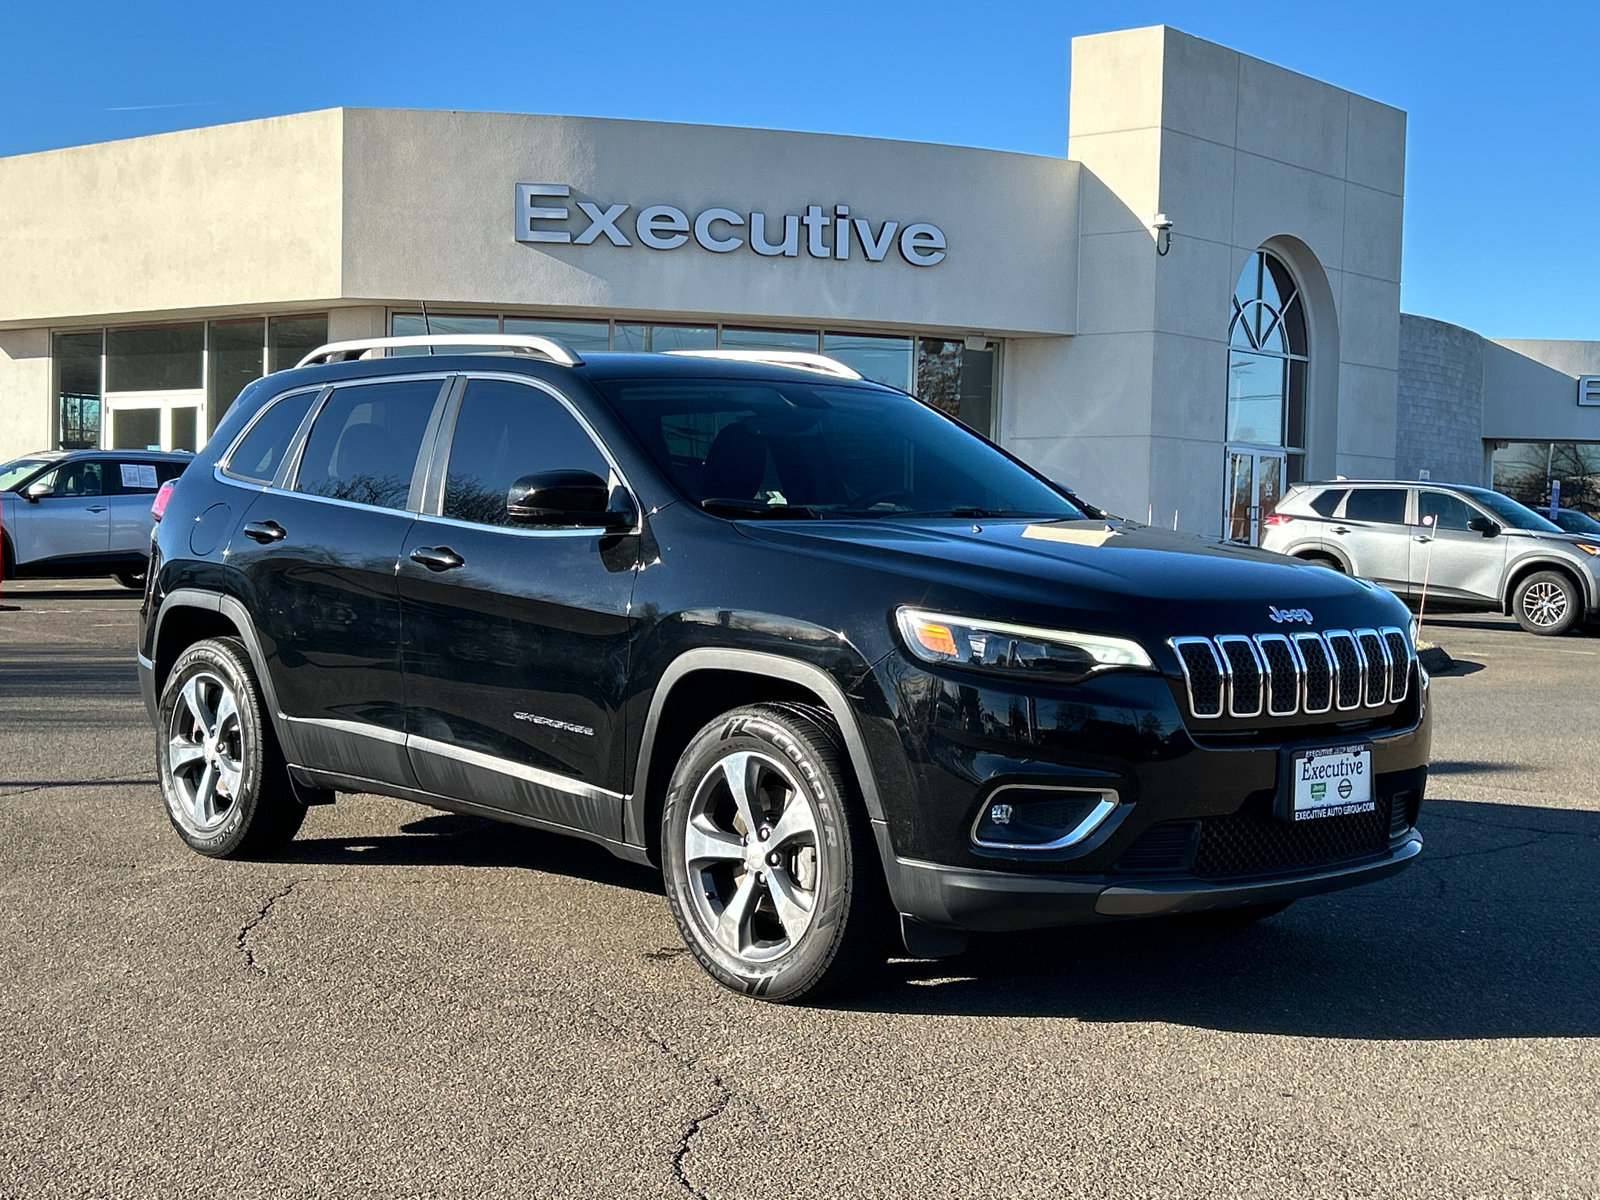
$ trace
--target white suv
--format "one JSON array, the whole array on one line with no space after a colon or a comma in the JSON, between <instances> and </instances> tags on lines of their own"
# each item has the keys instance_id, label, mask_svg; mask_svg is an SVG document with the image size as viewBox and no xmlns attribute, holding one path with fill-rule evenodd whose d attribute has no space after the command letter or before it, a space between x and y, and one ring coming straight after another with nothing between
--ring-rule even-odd
<instances>
[{"instance_id":1,"label":"white suv","mask_svg":"<svg viewBox=\"0 0 1600 1200\"><path fill-rule=\"evenodd\" d=\"M1489 489L1446 484L1342 480L1295 484L1263 524L1262 547L1374 581L1408 599L1420 598L1425 586L1430 602L1458 608L1497 610L1515 616L1523 629L1536 634L1561 634L1600 615L1600 539L1569 534L1525 506Z\"/></svg>"}]
</instances>

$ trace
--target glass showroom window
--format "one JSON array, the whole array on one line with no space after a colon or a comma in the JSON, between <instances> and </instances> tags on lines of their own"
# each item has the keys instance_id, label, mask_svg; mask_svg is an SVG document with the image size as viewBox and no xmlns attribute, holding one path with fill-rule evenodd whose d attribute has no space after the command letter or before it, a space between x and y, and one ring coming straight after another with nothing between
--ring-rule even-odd
<instances>
[{"instance_id":1,"label":"glass showroom window","mask_svg":"<svg viewBox=\"0 0 1600 1200\"><path fill-rule=\"evenodd\" d=\"M1304 303L1291 274L1279 259L1264 250L1252 254L1235 287L1229 331L1229 358L1226 424L1225 537L1257 542L1260 521L1280 500L1285 485L1302 479L1305 441L1306 378L1309 356Z\"/></svg>"},{"instance_id":2,"label":"glass showroom window","mask_svg":"<svg viewBox=\"0 0 1600 1200\"><path fill-rule=\"evenodd\" d=\"M1593 515L1600 514L1600 442L1519 442L1499 441L1492 443L1492 488L1530 507L1543 511L1550 503L1553 481L1560 481L1560 505Z\"/></svg>"},{"instance_id":3,"label":"glass showroom window","mask_svg":"<svg viewBox=\"0 0 1600 1200\"><path fill-rule=\"evenodd\" d=\"M99 329L89 332L59 333L54 336L53 355L57 409L57 447L66 450L99 447L101 434L103 333Z\"/></svg>"}]
</instances>

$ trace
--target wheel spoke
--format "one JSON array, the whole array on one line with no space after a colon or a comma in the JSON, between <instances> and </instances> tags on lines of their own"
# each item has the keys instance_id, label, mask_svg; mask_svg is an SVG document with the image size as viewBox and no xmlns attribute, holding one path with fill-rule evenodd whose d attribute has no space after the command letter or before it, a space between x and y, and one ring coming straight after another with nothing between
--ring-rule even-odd
<instances>
[{"instance_id":1,"label":"wheel spoke","mask_svg":"<svg viewBox=\"0 0 1600 1200\"><path fill-rule=\"evenodd\" d=\"M242 782L242 766L225 756L218 755L217 765L220 781L219 791L231 800L238 799Z\"/></svg>"},{"instance_id":2,"label":"wheel spoke","mask_svg":"<svg viewBox=\"0 0 1600 1200\"><path fill-rule=\"evenodd\" d=\"M766 885L786 934L791 943L796 942L804 933L811 919L814 900L794 886L792 881L782 870L771 870L766 873Z\"/></svg>"},{"instance_id":3,"label":"wheel spoke","mask_svg":"<svg viewBox=\"0 0 1600 1200\"><path fill-rule=\"evenodd\" d=\"M204 699L200 677L196 676L187 681L183 688L182 695L186 705L207 736L214 735L216 728L216 716Z\"/></svg>"},{"instance_id":4,"label":"wheel spoke","mask_svg":"<svg viewBox=\"0 0 1600 1200\"><path fill-rule=\"evenodd\" d=\"M758 817L752 804L750 792L750 777L752 773L752 754L745 752L731 754L722 761L723 772L738 811L746 826L746 833L753 835L764 821Z\"/></svg>"},{"instance_id":5,"label":"wheel spoke","mask_svg":"<svg viewBox=\"0 0 1600 1200\"><path fill-rule=\"evenodd\" d=\"M204 758L204 747L180 737L173 737L169 743L169 764L173 775L177 776L194 763Z\"/></svg>"},{"instance_id":6,"label":"wheel spoke","mask_svg":"<svg viewBox=\"0 0 1600 1200\"><path fill-rule=\"evenodd\" d=\"M224 686L221 691L215 715L216 725L216 732L219 740L230 721L237 722L238 712L236 703L230 690Z\"/></svg>"},{"instance_id":7,"label":"wheel spoke","mask_svg":"<svg viewBox=\"0 0 1600 1200\"><path fill-rule=\"evenodd\" d=\"M690 820L685 831L686 863L691 864L699 862L737 861L743 859L745 852L743 841L732 834L699 825Z\"/></svg>"},{"instance_id":8,"label":"wheel spoke","mask_svg":"<svg viewBox=\"0 0 1600 1200\"><path fill-rule=\"evenodd\" d=\"M815 819L811 806L804 797L796 793L791 793L787 804L779 820L773 828L767 846L772 849L776 849L795 839L803 839L815 845L817 834Z\"/></svg>"},{"instance_id":9,"label":"wheel spoke","mask_svg":"<svg viewBox=\"0 0 1600 1200\"><path fill-rule=\"evenodd\" d=\"M752 939L748 936L750 919L754 911L759 892L759 888L754 871L746 871L734 895L721 914L714 931L714 935L719 945L732 954L740 955Z\"/></svg>"},{"instance_id":10,"label":"wheel spoke","mask_svg":"<svg viewBox=\"0 0 1600 1200\"><path fill-rule=\"evenodd\" d=\"M202 775L194 787L192 810L196 821L202 828L212 823L215 818L215 794L218 775L215 765L208 762Z\"/></svg>"}]
</instances>

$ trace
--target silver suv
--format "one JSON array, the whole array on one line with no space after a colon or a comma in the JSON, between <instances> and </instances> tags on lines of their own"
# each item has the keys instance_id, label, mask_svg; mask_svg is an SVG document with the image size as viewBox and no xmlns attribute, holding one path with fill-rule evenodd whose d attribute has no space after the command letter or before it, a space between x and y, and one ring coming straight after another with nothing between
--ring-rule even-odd
<instances>
[{"instance_id":1,"label":"silver suv","mask_svg":"<svg viewBox=\"0 0 1600 1200\"><path fill-rule=\"evenodd\" d=\"M1514 615L1524 630L1545 636L1565 633L1577 624L1600 617L1600 538L1570 534L1509 497L1483 488L1446 484L1342 480L1295 484L1263 523L1262 547L1375 581L1406 599L1419 599L1425 586L1430 605L1441 601L1449 607L1494 610Z\"/></svg>"}]
</instances>

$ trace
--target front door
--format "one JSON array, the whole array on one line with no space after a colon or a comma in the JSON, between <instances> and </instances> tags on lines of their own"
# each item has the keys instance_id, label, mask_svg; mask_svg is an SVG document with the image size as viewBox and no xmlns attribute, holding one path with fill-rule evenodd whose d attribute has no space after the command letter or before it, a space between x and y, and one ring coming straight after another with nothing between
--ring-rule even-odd
<instances>
[{"instance_id":1,"label":"front door","mask_svg":"<svg viewBox=\"0 0 1600 1200\"><path fill-rule=\"evenodd\" d=\"M279 486L257 492L230 543L229 558L248 583L247 607L257 615L258 631L280 708L291 722L301 765L367 779L415 787L406 756L399 649L400 613L394 573L420 491L418 455L447 377L437 376L336 385L315 415L291 479L279 469Z\"/></svg>"},{"instance_id":2,"label":"front door","mask_svg":"<svg viewBox=\"0 0 1600 1200\"><path fill-rule=\"evenodd\" d=\"M107 394L104 403L104 417L101 428L102 446L108 449L198 451L204 440L200 417L204 400L203 391L183 390L170 392L128 392Z\"/></svg>"},{"instance_id":3,"label":"front door","mask_svg":"<svg viewBox=\"0 0 1600 1200\"><path fill-rule=\"evenodd\" d=\"M105 473L110 464L97 460L73 460L37 478L30 487L51 486L51 493L16 507L15 528L10 532L17 564L41 567L51 563L66 574L106 567L108 560L109 520Z\"/></svg>"},{"instance_id":4,"label":"front door","mask_svg":"<svg viewBox=\"0 0 1600 1200\"><path fill-rule=\"evenodd\" d=\"M1456 495L1427 489L1419 491L1417 524L1413 529L1414 538L1410 553L1410 579L1414 594L1420 594L1425 584L1431 594L1445 598L1497 602L1509 543L1505 536L1488 537L1467 527L1471 519L1486 515Z\"/></svg>"},{"instance_id":5,"label":"front door","mask_svg":"<svg viewBox=\"0 0 1600 1200\"><path fill-rule=\"evenodd\" d=\"M1259 543L1261 520L1273 511L1282 496L1286 454L1282 451L1230 448L1228 453L1225 537L1230 540L1243 541L1253 545Z\"/></svg>"},{"instance_id":6,"label":"front door","mask_svg":"<svg viewBox=\"0 0 1600 1200\"><path fill-rule=\"evenodd\" d=\"M449 450L432 515L422 515L407 535L399 569L410 758L420 784L429 791L620 840L625 742L620 714L628 668L630 605L638 557L637 537L603 535L600 529L513 525L506 512L507 491L522 476L555 470L583 470L611 480L618 504L629 502L613 465L562 400L530 383L500 378L469 379L455 413L444 416Z\"/></svg>"}]
</instances>

